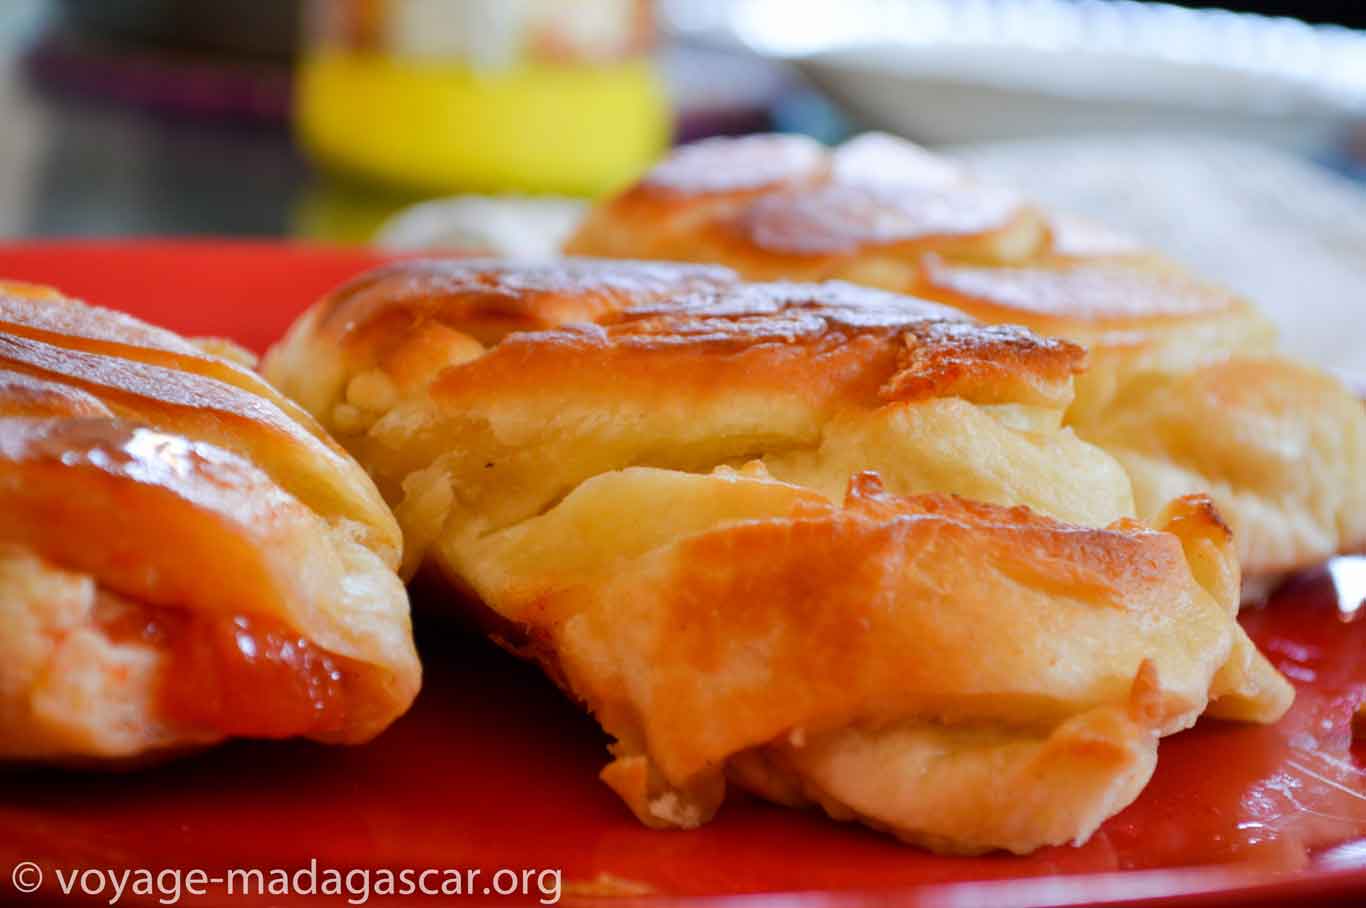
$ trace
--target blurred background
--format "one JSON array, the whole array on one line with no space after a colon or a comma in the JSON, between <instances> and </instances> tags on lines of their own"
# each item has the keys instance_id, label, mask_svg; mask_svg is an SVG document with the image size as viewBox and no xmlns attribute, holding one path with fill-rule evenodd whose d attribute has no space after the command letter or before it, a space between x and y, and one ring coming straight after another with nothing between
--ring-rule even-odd
<instances>
[{"instance_id":1,"label":"blurred background","mask_svg":"<svg viewBox=\"0 0 1366 908\"><path fill-rule=\"evenodd\" d=\"M626 182L671 141L763 129L807 132L830 142L858 128L884 128L936 146L970 145L972 153L1008 141L1181 133L1261 145L1357 177L1366 167L1366 31L1366 4L1354 0L1225 2L1236 13L1107 0L659 0L6 0L0 7L0 232L11 235L216 234L368 239L390 213L415 200L461 193L590 197ZM1034 156L1066 151L1055 143Z\"/></svg>"},{"instance_id":2,"label":"blurred background","mask_svg":"<svg viewBox=\"0 0 1366 908\"><path fill-rule=\"evenodd\" d=\"M1142 235L1245 287L1253 280L1237 272L1266 248L1332 260L1314 280L1338 293L1362 287L1366 225L1360 180L1366 175L1366 4L1355 0L1226 0L1225 9L1109 0L226 0L4 0L0 13L0 236L232 235L412 245L484 246L537 255L572 223L582 201L627 183L672 142L757 130L798 131L832 142L867 127L888 130L949 151L1033 194ZM1254 277L1303 295L1303 277L1279 272ZM1245 256L1229 257L1229 226L1238 227ZM417 201L466 197L410 210Z\"/></svg>"}]
</instances>

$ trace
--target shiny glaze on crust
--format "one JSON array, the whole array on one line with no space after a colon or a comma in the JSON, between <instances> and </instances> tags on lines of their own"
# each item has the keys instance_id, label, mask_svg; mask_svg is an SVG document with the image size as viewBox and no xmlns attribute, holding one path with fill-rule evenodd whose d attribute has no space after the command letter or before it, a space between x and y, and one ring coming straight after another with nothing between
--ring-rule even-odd
<instances>
[{"instance_id":1,"label":"shiny glaze on crust","mask_svg":"<svg viewBox=\"0 0 1366 908\"><path fill-rule=\"evenodd\" d=\"M1102 264L1082 264L1060 268L984 268L949 264L928 256L916 292L979 317L993 321L1015 318L1092 321L1120 327L1129 322L1188 318L1225 312L1243 305L1234 294L1176 274Z\"/></svg>"},{"instance_id":2,"label":"shiny glaze on crust","mask_svg":"<svg viewBox=\"0 0 1366 908\"><path fill-rule=\"evenodd\" d=\"M902 241L981 234L1006 226L1020 206L1014 194L984 187L962 188L946 191L886 183L861 185L833 184L797 191L772 193L756 200L735 218L734 225L744 238L762 250L782 254L807 255L856 252L863 248L894 245Z\"/></svg>"},{"instance_id":3,"label":"shiny glaze on crust","mask_svg":"<svg viewBox=\"0 0 1366 908\"><path fill-rule=\"evenodd\" d=\"M650 384L676 379L745 385L802 381L865 399L912 400L953 392L985 403L1000 400L1057 401L1066 395L1069 377L1083 366L1084 351L1065 341L1038 337L1021 328L976 325L955 311L923 301L847 284L719 284L613 298L616 308L597 308L593 302L603 291L618 292L609 271L572 285L557 283L557 304L592 308L595 321L572 322L553 329L510 333L483 355L446 369L432 388L436 394L465 393L503 380L515 385L548 380L620 384L623 375L638 372ZM386 338L387 344L401 348L406 335L421 328L408 313L416 304L456 331L464 331L469 307L480 299L478 291L440 301L418 294L375 295L364 304L369 325L384 321L394 311L407 327ZM445 279L462 285L481 273L483 265L451 262L444 267ZM512 297L516 306L535 311L536 299ZM396 266L382 280L397 280L407 266ZM335 313L346 304L333 301L323 311ZM773 370L757 369L759 363L774 364ZM419 286L426 267L418 266ZM710 363L700 373L701 357Z\"/></svg>"},{"instance_id":4,"label":"shiny glaze on crust","mask_svg":"<svg viewBox=\"0 0 1366 908\"><path fill-rule=\"evenodd\" d=\"M226 519L245 525L268 525L267 516L273 513L305 511L301 505L271 481L267 475L238 456L211 445L117 421L102 419L25 419L0 417L0 469L17 470L50 466L102 474L116 481L125 481L165 491L199 508L220 512Z\"/></svg>"},{"instance_id":5,"label":"shiny glaze on crust","mask_svg":"<svg viewBox=\"0 0 1366 908\"><path fill-rule=\"evenodd\" d=\"M43 286L0 281L0 329L10 333L21 326L53 335L65 335L78 344L82 341L100 341L130 347L195 356L199 351L191 342L170 331L145 323L119 312L87 306L65 298L55 289Z\"/></svg>"},{"instance_id":6,"label":"shiny glaze on crust","mask_svg":"<svg viewBox=\"0 0 1366 908\"><path fill-rule=\"evenodd\" d=\"M515 265L492 260L410 261L371 271L331 293L318 313L318 331L351 347L384 348L387 342L429 320L456 326L482 343L493 343L514 331L545 330L568 322L591 322L625 306L736 281L734 274L725 268L580 259L541 265Z\"/></svg>"},{"instance_id":7,"label":"shiny glaze on crust","mask_svg":"<svg viewBox=\"0 0 1366 908\"><path fill-rule=\"evenodd\" d=\"M0 417L46 417L51 416L112 418L112 413L96 396L76 388L58 384L13 371L0 369Z\"/></svg>"},{"instance_id":8,"label":"shiny glaze on crust","mask_svg":"<svg viewBox=\"0 0 1366 908\"><path fill-rule=\"evenodd\" d=\"M0 282L0 334L24 338L53 346L126 359L196 375L227 384L270 402L326 445L336 450L336 445L309 414L281 394L250 369L204 352L200 347L178 335L112 310L89 306L64 297L50 288ZM32 305L33 300L42 300L42 305Z\"/></svg>"},{"instance_id":9,"label":"shiny glaze on crust","mask_svg":"<svg viewBox=\"0 0 1366 908\"><path fill-rule=\"evenodd\" d=\"M38 389L44 386L42 410L53 415L111 415L115 419L160 426L194 439L230 449L267 468L286 489L320 512L338 508L361 525L372 528L380 545L398 546L397 534L381 529L392 524L383 502L315 420L251 372L225 360L203 354L186 341L123 315L90 307L41 288L24 287L17 296L11 283L0 295L0 374L24 377L0 382L0 415L36 414ZM95 411L90 402L97 401L106 413Z\"/></svg>"},{"instance_id":10,"label":"shiny glaze on crust","mask_svg":"<svg viewBox=\"0 0 1366 908\"><path fill-rule=\"evenodd\" d=\"M994 235L1035 217L1015 192L974 181L960 168L890 137L873 134L859 137L832 151L802 136L774 135L713 139L679 148L641 180L588 218L588 226L622 217L620 245L612 254L707 261L701 253L708 244L782 257L848 256L865 249L888 248ZM690 250L687 237L695 236L702 245Z\"/></svg>"},{"instance_id":11,"label":"shiny glaze on crust","mask_svg":"<svg viewBox=\"0 0 1366 908\"><path fill-rule=\"evenodd\" d=\"M206 444L106 420L52 420L0 419L0 489L8 519L0 524L0 539L32 547L36 553L64 567L91 572L113 591L151 604L172 605L194 603L205 610L231 613L239 607L238 597L245 586L262 595L280 595L268 564L253 542L282 536L292 528L312 526L312 515L256 468L235 455ZM101 545L90 545L84 534L104 528L111 534ZM176 550L147 546L156 535L177 540ZM224 585L207 581L231 573L236 582Z\"/></svg>"},{"instance_id":12,"label":"shiny glaze on crust","mask_svg":"<svg viewBox=\"0 0 1366 908\"><path fill-rule=\"evenodd\" d=\"M308 435L268 400L217 380L156 365L64 347L11 333L0 333L0 366L58 384L83 389L103 398L112 406L135 418L150 408L184 410L189 417L211 411L216 421L238 421L257 425L278 435L307 444Z\"/></svg>"}]
</instances>

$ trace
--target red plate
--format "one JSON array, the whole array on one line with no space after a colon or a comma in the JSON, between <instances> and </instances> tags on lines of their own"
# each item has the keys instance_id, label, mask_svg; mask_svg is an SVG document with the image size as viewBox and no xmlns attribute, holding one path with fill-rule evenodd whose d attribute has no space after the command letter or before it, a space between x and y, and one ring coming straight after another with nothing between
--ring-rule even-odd
<instances>
[{"instance_id":1,"label":"red plate","mask_svg":"<svg viewBox=\"0 0 1366 908\"><path fill-rule=\"evenodd\" d=\"M786 893L762 904L1063 905L1126 903L1191 906L1366 901L1366 750L1351 744L1350 717L1366 691L1366 624L1342 620L1328 571L1300 580L1243 622L1300 691L1294 711L1273 729L1209 721L1162 742L1157 775L1136 803L1108 822L1083 848L1048 848L1028 857L940 858L853 825L737 797L711 824L693 832L652 832L640 826L595 775L607 759L602 733L535 671L456 627L432 618L418 622L428 681L415 709L378 740L364 747L337 750L305 743L238 742L164 767L117 775L14 771L0 777L0 875L24 860L45 871L44 901L59 899L56 870L198 868L213 877L231 868L298 870L316 860L320 882L328 869L379 868L477 870L474 904L499 870L532 871L530 895L489 900L533 904L555 888L554 876L533 873L558 869L566 902L603 889L668 897ZM70 293L186 333L225 335L260 351L318 294L381 259L360 251L243 243L76 243L0 247L0 276L54 283ZM308 898L233 898L213 884L207 897L182 896L180 904L293 904ZM372 896L367 904L412 904L415 900ZM1360 561L1342 560L1339 573L1362 569ZM319 903L348 904L344 895L317 897ZM125 893L119 904L157 904Z\"/></svg>"}]
</instances>

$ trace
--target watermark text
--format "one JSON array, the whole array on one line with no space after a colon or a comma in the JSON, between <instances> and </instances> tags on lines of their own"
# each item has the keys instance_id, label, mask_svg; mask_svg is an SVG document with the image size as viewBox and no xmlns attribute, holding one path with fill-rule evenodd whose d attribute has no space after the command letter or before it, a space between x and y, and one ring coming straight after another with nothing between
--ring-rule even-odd
<instances>
[{"instance_id":1,"label":"watermark text","mask_svg":"<svg viewBox=\"0 0 1366 908\"><path fill-rule=\"evenodd\" d=\"M102 900L109 905L152 899L163 906L190 904L196 899L239 897L254 900L269 896L333 897L348 905L365 905L374 897L406 897L515 896L535 898L540 905L555 905L561 900L562 871L558 869L504 868L488 871L478 868L357 868L343 869L320 866L316 859L299 868L235 868L215 873L195 868L140 868L54 867L46 868L30 860L14 865L9 881L16 892L27 895L44 892Z\"/></svg>"}]
</instances>

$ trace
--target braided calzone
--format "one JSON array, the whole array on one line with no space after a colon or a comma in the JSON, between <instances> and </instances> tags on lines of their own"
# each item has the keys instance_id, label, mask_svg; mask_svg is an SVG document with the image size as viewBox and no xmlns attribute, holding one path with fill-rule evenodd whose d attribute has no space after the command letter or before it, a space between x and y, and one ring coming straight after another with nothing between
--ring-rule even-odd
<instances>
[{"instance_id":1,"label":"braided calzone","mask_svg":"<svg viewBox=\"0 0 1366 908\"><path fill-rule=\"evenodd\" d=\"M831 151L796 135L711 140L681 149L633 187L593 212L566 248L570 253L722 263L753 279L846 280L947 303L987 322L1014 323L1084 344L1092 354L1065 422L1123 462L1133 481L1139 515L1153 521L1173 496L1207 491L1233 525L1245 572L1263 580L1366 544L1366 411L1339 380L1277 354L1272 327L1251 305L1222 289L1203 284L1164 258L1106 230L1044 211L1009 191L975 181L957 167L902 140L869 134Z\"/></svg>"},{"instance_id":2,"label":"braided calzone","mask_svg":"<svg viewBox=\"0 0 1366 908\"><path fill-rule=\"evenodd\" d=\"M126 316L70 300L47 288L0 284L0 758L70 762L127 761L209 744L234 736L269 737L305 736L327 742L359 742L373 737L409 706L419 686L420 671L411 636L406 593L397 575L402 536L369 478L307 414L246 368L206 350L230 350L218 341L200 346Z\"/></svg>"},{"instance_id":3,"label":"braided calzone","mask_svg":"<svg viewBox=\"0 0 1366 908\"><path fill-rule=\"evenodd\" d=\"M1153 531L1135 521L1128 481L1117 462L1059 425L1083 351L1017 328L979 326L948 308L850 285L742 285L723 269L576 260L538 267L481 262L408 262L361 277L312 308L267 357L266 374L315 413L364 464L395 507L407 541L407 570L429 569L448 583L452 602L473 603L501 643L539 662L616 740L603 778L649 826L692 827L713 816L730 782L786 805L814 804L945 852L1029 849L1081 840L1138 794L1154 769L1158 738L1191 725L1202 712L1263 723L1280 717L1293 693L1237 625L1238 570L1228 533L1206 498L1175 500Z\"/></svg>"}]
</instances>

